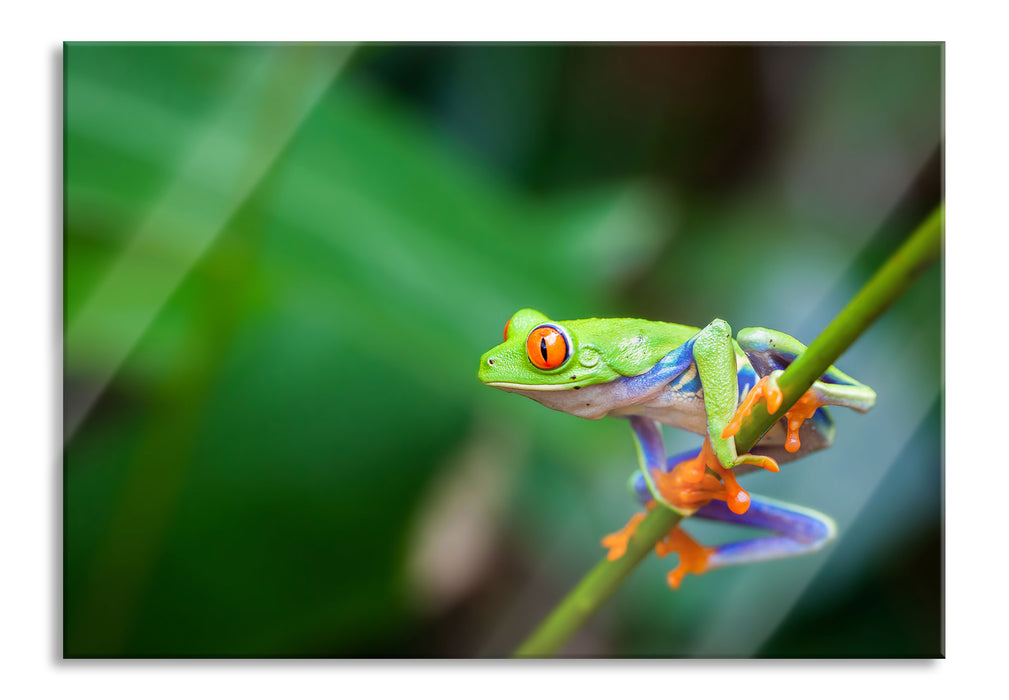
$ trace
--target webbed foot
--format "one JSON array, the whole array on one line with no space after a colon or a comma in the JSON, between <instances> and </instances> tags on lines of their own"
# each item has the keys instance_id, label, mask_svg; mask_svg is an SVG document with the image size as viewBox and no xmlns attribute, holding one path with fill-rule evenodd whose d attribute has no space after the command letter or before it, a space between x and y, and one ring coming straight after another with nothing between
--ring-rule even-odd
<instances>
[{"instance_id":1,"label":"webbed foot","mask_svg":"<svg viewBox=\"0 0 1009 700\"><path fill-rule=\"evenodd\" d=\"M749 506L751 496L739 486L734 473L720 464L711 447L710 440L706 438L700 451L695 457L684 460L667 473L657 469L652 470L652 477L663 498L672 505L687 511L693 511L714 499L725 501L732 512L740 514L745 513ZM742 455L736 463L751 463L763 466L771 471L778 471L777 466L773 459L756 455Z\"/></svg>"},{"instance_id":2,"label":"webbed foot","mask_svg":"<svg viewBox=\"0 0 1009 700\"><path fill-rule=\"evenodd\" d=\"M672 589L677 589L685 576L689 573L696 575L702 575L708 568L708 561L715 549L702 546L694 541L682 528L676 527L655 546L656 555L663 557L673 552L679 553L679 564L667 576L667 583Z\"/></svg>"}]
</instances>

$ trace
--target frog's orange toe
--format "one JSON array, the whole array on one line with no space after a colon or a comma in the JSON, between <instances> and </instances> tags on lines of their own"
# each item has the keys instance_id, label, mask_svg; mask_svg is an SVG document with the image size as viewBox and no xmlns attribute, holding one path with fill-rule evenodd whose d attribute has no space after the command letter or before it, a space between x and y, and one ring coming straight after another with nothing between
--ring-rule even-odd
<instances>
[{"instance_id":1,"label":"frog's orange toe","mask_svg":"<svg viewBox=\"0 0 1009 700\"><path fill-rule=\"evenodd\" d=\"M667 585L674 590L678 589L687 572L680 566L679 566L667 574Z\"/></svg>"},{"instance_id":2,"label":"frog's orange toe","mask_svg":"<svg viewBox=\"0 0 1009 700\"><path fill-rule=\"evenodd\" d=\"M760 467L768 471L776 473L780 471L778 464L773 458L763 455L750 455L751 459L750 463Z\"/></svg>"},{"instance_id":3,"label":"frog's orange toe","mask_svg":"<svg viewBox=\"0 0 1009 700\"><path fill-rule=\"evenodd\" d=\"M786 451L793 453L799 450L801 446L798 433L804 421L812 417L816 410L825 404L820 401L814 391L811 389L806 391L803 395L785 414L788 426L785 447Z\"/></svg>"},{"instance_id":4,"label":"frog's orange toe","mask_svg":"<svg viewBox=\"0 0 1009 700\"><path fill-rule=\"evenodd\" d=\"M709 467L722 479L722 493L718 496L720 500L724 500L731 511L737 515L745 514L749 508L751 499L747 491L740 487L735 474L731 470L726 469L716 462Z\"/></svg>"},{"instance_id":5,"label":"frog's orange toe","mask_svg":"<svg viewBox=\"0 0 1009 700\"><path fill-rule=\"evenodd\" d=\"M751 499L748 493L745 490L739 489L734 493L729 494L726 500L729 510L738 515L745 514L749 508Z\"/></svg>"},{"instance_id":6,"label":"frog's orange toe","mask_svg":"<svg viewBox=\"0 0 1009 700\"><path fill-rule=\"evenodd\" d=\"M626 553L627 543L647 514L638 512L634 514L625 526L620 530L604 537L601 542L602 546L608 548L607 560L614 561L622 557Z\"/></svg>"},{"instance_id":7,"label":"frog's orange toe","mask_svg":"<svg viewBox=\"0 0 1009 700\"><path fill-rule=\"evenodd\" d=\"M705 474L706 463L709 458L710 448L710 443L706 441L701 450L696 457L680 462L674 469L679 479L688 484L697 484L701 482Z\"/></svg>"}]
</instances>

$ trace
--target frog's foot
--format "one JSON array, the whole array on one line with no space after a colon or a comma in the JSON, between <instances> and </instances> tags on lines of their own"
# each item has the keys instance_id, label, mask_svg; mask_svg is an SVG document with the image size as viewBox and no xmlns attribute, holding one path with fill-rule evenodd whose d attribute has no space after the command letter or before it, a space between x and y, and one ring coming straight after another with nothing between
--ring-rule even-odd
<instances>
[{"instance_id":1,"label":"frog's foot","mask_svg":"<svg viewBox=\"0 0 1009 700\"><path fill-rule=\"evenodd\" d=\"M709 558L715 550L701 545L694 540L680 527L676 527L656 545L655 550L658 556L663 557L672 552L679 553L679 563L676 568L669 572L667 579L668 585L674 589L678 588L686 574L702 575L708 568L708 562Z\"/></svg>"},{"instance_id":2,"label":"frog's foot","mask_svg":"<svg viewBox=\"0 0 1009 700\"><path fill-rule=\"evenodd\" d=\"M706 471L707 467L718 462L711 449L710 442L706 439L700 451L695 455L680 462L667 472L657 469L652 469L651 473L653 481L662 499L682 512L690 513L715 498L724 497L725 489L717 477Z\"/></svg>"},{"instance_id":3,"label":"frog's foot","mask_svg":"<svg viewBox=\"0 0 1009 700\"><path fill-rule=\"evenodd\" d=\"M733 512L740 514L745 513L749 506L750 500L749 494L740 487L732 471L721 466L711 447L710 440L706 438L698 454L679 463L667 473L657 469L652 470L653 480L663 499L680 510L691 512L713 500L723 500ZM757 455L743 455L736 462L758 464L772 471L777 471L777 466L773 459Z\"/></svg>"},{"instance_id":4,"label":"frog's foot","mask_svg":"<svg viewBox=\"0 0 1009 700\"><path fill-rule=\"evenodd\" d=\"M750 414L755 406L761 398L765 399L768 412L772 414L780 408L783 396L777 382L777 376L781 374L780 369L761 378L751 390L737 408L733 417L723 430L721 437L726 439L736 435L741 428L744 417Z\"/></svg>"},{"instance_id":5,"label":"frog's foot","mask_svg":"<svg viewBox=\"0 0 1009 700\"><path fill-rule=\"evenodd\" d=\"M628 542L635 532L637 528L647 515L643 512L639 512L634 514L626 525L620 530L604 537L601 542L602 546L608 548L607 560L614 561L622 557L626 552Z\"/></svg>"},{"instance_id":6,"label":"frog's foot","mask_svg":"<svg viewBox=\"0 0 1009 700\"><path fill-rule=\"evenodd\" d=\"M802 397L784 414L787 421L787 434L784 449L792 454L800 449L799 430L804 421L812 417L816 410L826 404L820 393L815 389L811 388L804 393Z\"/></svg>"}]
</instances>

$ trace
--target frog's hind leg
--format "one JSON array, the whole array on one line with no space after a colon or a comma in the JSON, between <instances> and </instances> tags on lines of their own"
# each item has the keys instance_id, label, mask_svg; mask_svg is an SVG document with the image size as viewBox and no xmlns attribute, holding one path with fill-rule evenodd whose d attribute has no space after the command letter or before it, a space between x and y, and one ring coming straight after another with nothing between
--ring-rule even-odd
<instances>
[{"instance_id":1,"label":"frog's hind leg","mask_svg":"<svg viewBox=\"0 0 1009 700\"><path fill-rule=\"evenodd\" d=\"M732 542L714 547L706 547L696 542L678 525L655 548L660 557L676 551L680 557L679 565L668 574L667 581L672 588L677 588L687 573L698 575L715 568L801 555L815 552L829 542L837 530L832 519L816 511L752 495L749 508L745 514L738 514L731 511L724 501L713 500L696 511L693 516L772 531L773 535ZM653 501L648 486L638 472L631 477L630 486L638 499L648 508ZM689 458L692 453L685 453L669 460Z\"/></svg>"},{"instance_id":2,"label":"frog's hind leg","mask_svg":"<svg viewBox=\"0 0 1009 700\"><path fill-rule=\"evenodd\" d=\"M657 429L653 432L649 429L643 429L638 434L640 451L642 459L649 469L657 469L667 474L683 462L696 459L700 455L702 447L663 459L661 447L661 437ZM611 561L617 560L624 555L629 541L647 513L639 511L633 515L623 528L604 537L601 542L602 546L608 549L607 559ZM629 489L646 509L651 509L661 502L653 494L653 489L659 491L654 482L650 483L645 476L645 468L633 472L628 483ZM709 496L696 503L698 507L708 500ZM691 513L693 509L687 511L672 508L684 514ZM662 507L670 507L669 502L661 501Z\"/></svg>"},{"instance_id":3,"label":"frog's hind leg","mask_svg":"<svg viewBox=\"0 0 1009 700\"><path fill-rule=\"evenodd\" d=\"M707 569L776 559L807 554L819 550L833 538L836 532L836 526L831 518L814 510L753 495L749 509L743 516L732 512L722 502L713 501L698 510L695 516L744 526L769 530L775 534L768 536L732 542L714 548L707 562Z\"/></svg>"},{"instance_id":4,"label":"frog's hind leg","mask_svg":"<svg viewBox=\"0 0 1009 700\"><path fill-rule=\"evenodd\" d=\"M736 338L758 376L765 377L776 371L785 369L801 354L806 350L806 346L794 338L784 333L764 328L755 327L740 330ZM815 394L820 405L842 406L864 413L874 406L876 395L873 390L831 365L809 390Z\"/></svg>"},{"instance_id":5,"label":"frog's hind leg","mask_svg":"<svg viewBox=\"0 0 1009 700\"><path fill-rule=\"evenodd\" d=\"M830 445L834 436L834 424L823 406L842 406L865 413L875 404L876 394L872 389L842 372L831 365L789 411L766 435L752 452L769 456L780 462L787 461ZM806 348L803 344L784 333L763 328L746 328L739 332L737 340L761 380L753 392L754 397L762 393L769 398L776 393L780 402L780 393L777 389L777 378Z\"/></svg>"}]
</instances>

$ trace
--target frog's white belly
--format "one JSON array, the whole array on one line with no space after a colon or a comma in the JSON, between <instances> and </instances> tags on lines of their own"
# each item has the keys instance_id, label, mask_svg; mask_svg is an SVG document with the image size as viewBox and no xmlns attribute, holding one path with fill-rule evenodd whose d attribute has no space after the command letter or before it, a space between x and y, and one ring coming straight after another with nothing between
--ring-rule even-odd
<instances>
[{"instance_id":1,"label":"frog's white belly","mask_svg":"<svg viewBox=\"0 0 1009 700\"><path fill-rule=\"evenodd\" d=\"M672 396L663 396L664 401L651 401L647 403L630 405L612 410L607 415L615 417L637 415L647 417L669 426L703 435L707 432L707 421L702 394L682 394L671 392Z\"/></svg>"},{"instance_id":2,"label":"frog's white belly","mask_svg":"<svg viewBox=\"0 0 1009 700\"><path fill-rule=\"evenodd\" d=\"M695 393L684 393L667 384L659 387L645 396L633 393L629 387L618 382L584 386L578 389L554 390L526 389L515 386L499 387L506 391L526 396L550 408L585 418L597 420L606 417L644 416L670 426L700 434L706 433L706 416L702 390Z\"/></svg>"},{"instance_id":3,"label":"frog's white belly","mask_svg":"<svg viewBox=\"0 0 1009 700\"><path fill-rule=\"evenodd\" d=\"M645 394L635 390L632 383L619 381L609 383L583 386L578 389L546 390L531 386L527 388L515 385L497 387L506 391L526 396L550 408L585 418L597 420L608 416L615 417L643 416L669 426L702 435L707 434L707 421L702 388L695 392L685 392L680 389L685 382L681 380L660 386ZM804 448L816 449L829 444L833 433L833 425L825 418L827 423L821 427L820 421L806 421L799 435ZM786 434L783 421L778 421L760 440L760 446L784 445ZM782 451L774 456L781 461L793 460L796 456Z\"/></svg>"}]
</instances>

